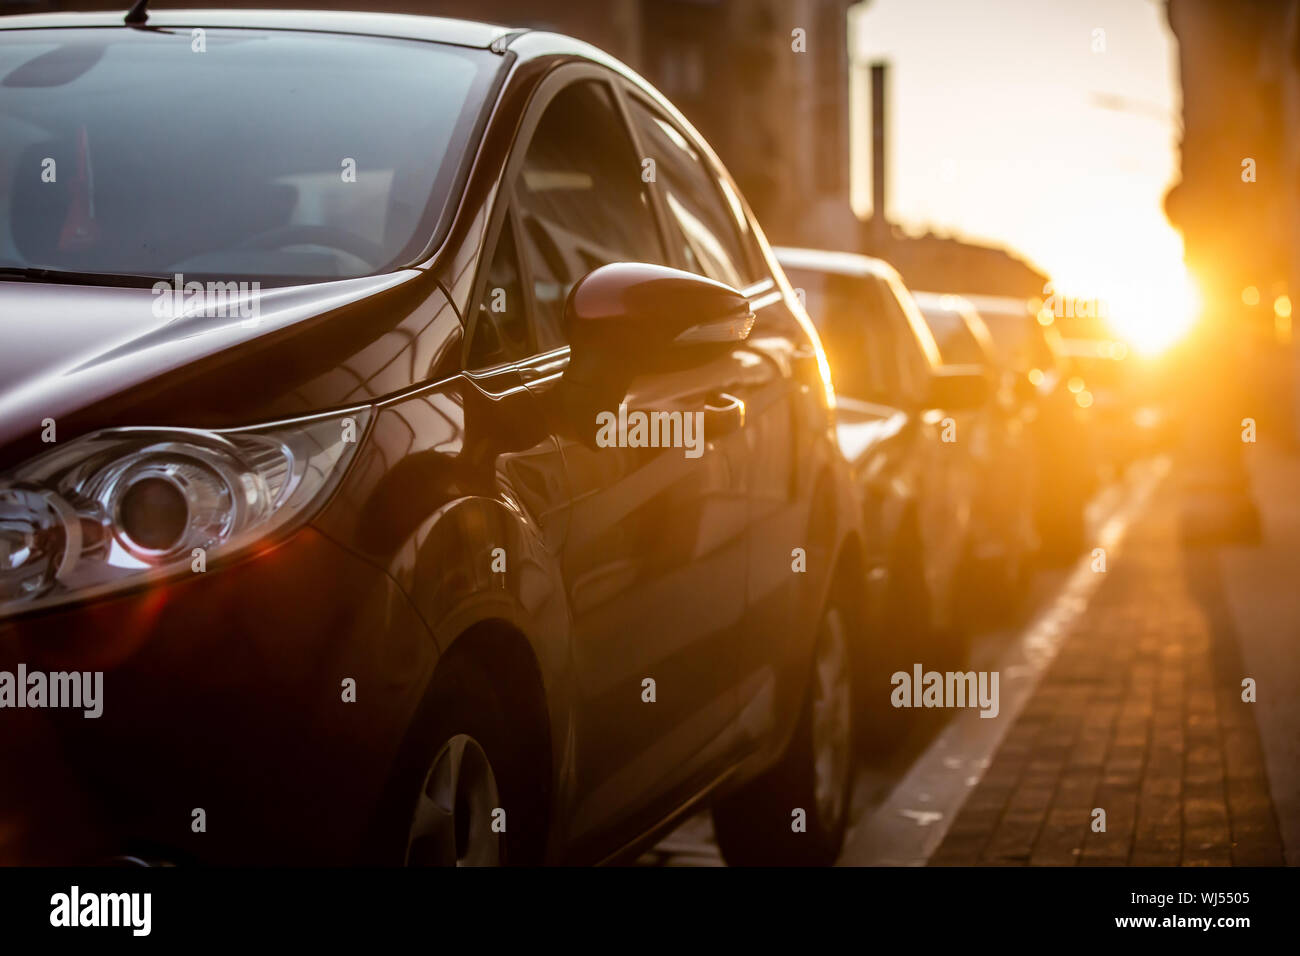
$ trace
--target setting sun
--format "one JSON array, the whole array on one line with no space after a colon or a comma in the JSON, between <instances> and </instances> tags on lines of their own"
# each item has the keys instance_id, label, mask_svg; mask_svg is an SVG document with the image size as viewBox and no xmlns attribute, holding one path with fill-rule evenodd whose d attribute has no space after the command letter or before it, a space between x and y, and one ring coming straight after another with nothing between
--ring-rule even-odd
<instances>
[{"instance_id":1,"label":"setting sun","mask_svg":"<svg viewBox=\"0 0 1300 956\"><path fill-rule=\"evenodd\" d=\"M1152 269L1149 283L1138 287L1124 285L1111 294L1110 325L1114 332L1127 341L1139 352L1149 356L1163 352L1183 338L1194 324L1201 306L1200 296L1193 279L1182 263L1178 261L1161 270Z\"/></svg>"},{"instance_id":2,"label":"setting sun","mask_svg":"<svg viewBox=\"0 0 1300 956\"><path fill-rule=\"evenodd\" d=\"M1149 214L1134 217L1128 228L1110 228L1109 240L1099 235L1081 235L1078 244L1063 255L1061 264L1054 272L1054 289L1059 297L1097 300L1097 314L1114 334L1145 356L1158 355L1177 343L1191 329L1201 306L1201 299L1194 280L1182 260L1182 237L1166 222L1160 222Z\"/></svg>"},{"instance_id":3,"label":"setting sun","mask_svg":"<svg viewBox=\"0 0 1300 956\"><path fill-rule=\"evenodd\" d=\"M1122 23L1126 55L1100 55L1087 43L1044 47L1031 41L1042 30L1088 37L1096 26L1087 7L1064 4L1025 4L1019 15L991 30L981 5L940 3L936 0L876 0L856 18L858 63L887 61L894 73L890 95L906 105L891 116L888 214L913 232L926 229L1011 250L1050 278L1056 295L1104 305L1111 332L1141 354L1161 354L1188 333L1199 307L1199 296L1183 262L1183 238L1166 217L1164 199L1177 177L1181 103L1175 43L1160 4L1103 3L1114 30ZM855 203L861 215L870 212L870 127L860 122L856 128ZM1010 60L1035 82L1010 85L986 72L988 61ZM917 7L927 8L949 25L945 31L917 31L914 26ZM866 110L866 85L857 91ZM971 148L971 144L997 144L998 148Z\"/></svg>"}]
</instances>

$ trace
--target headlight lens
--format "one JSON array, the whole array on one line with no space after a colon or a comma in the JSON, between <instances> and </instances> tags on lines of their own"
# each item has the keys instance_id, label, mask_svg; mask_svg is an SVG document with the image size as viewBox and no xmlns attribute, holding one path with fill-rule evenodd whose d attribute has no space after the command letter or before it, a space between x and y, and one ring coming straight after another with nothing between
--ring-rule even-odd
<instances>
[{"instance_id":1,"label":"headlight lens","mask_svg":"<svg viewBox=\"0 0 1300 956\"><path fill-rule=\"evenodd\" d=\"M205 566L217 557L228 558L295 525L331 493L354 453L370 414L364 409L248 429L214 431L168 428L125 428L95 432L47 452L0 477L0 615L77 600L190 571L201 548Z\"/></svg>"}]
</instances>

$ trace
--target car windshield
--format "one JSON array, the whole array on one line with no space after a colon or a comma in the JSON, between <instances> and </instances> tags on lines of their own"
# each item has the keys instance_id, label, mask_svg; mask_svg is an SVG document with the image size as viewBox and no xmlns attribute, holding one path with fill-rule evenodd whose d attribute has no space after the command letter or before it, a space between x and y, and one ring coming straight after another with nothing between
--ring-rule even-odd
<instances>
[{"instance_id":1,"label":"car windshield","mask_svg":"<svg viewBox=\"0 0 1300 956\"><path fill-rule=\"evenodd\" d=\"M978 343L960 313L950 308L927 307L921 310L925 320L935 338L942 360L946 364L983 364L985 360Z\"/></svg>"},{"instance_id":2,"label":"car windshield","mask_svg":"<svg viewBox=\"0 0 1300 956\"><path fill-rule=\"evenodd\" d=\"M864 299L861 281L854 278L816 270L787 266L784 270L791 284L801 296L805 309L824 340L843 328L867 321L869 310Z\"/></svg>"},{"instance_id":3,"label":"car windshield","mask_svg":"<svg viewBox=\"0 0 1300 956\"><path fill-rule=\"evenodd\" d=\"M887 338L877 310L871 279L785 265L784 270L792 287L801 291L807 313L817 328L831 367L837 394L858 399L881 398L890 392L893 380L890 370L895 357L882 345Z\"/></svg>"},{"instance_id":4,"label":"car windshield","mask_svg":"<svg viewBox=\"0 0 1300 956\"><path fill-rule=\"evenodd\" d=\"M1056 358L1041 329L1028 314L981 310L979 314L985 323L1003 361L1019 369L1035 368L1046 369L1055 365Z\"/></svg>"},{"instance_id":5,"label":"car windshield","mask_svg":"<svg viewBox=\"0 0 1300 956\"><path fill-rule=\"evenodd\" d=\"M420 41L285 31L111 28L0 30L0 277L26 270L103 274L262 280L270 284L347 278L380 273L410 262L434 239L449 206L499 58L488 52Z\"/></svg>"}]
</instances>

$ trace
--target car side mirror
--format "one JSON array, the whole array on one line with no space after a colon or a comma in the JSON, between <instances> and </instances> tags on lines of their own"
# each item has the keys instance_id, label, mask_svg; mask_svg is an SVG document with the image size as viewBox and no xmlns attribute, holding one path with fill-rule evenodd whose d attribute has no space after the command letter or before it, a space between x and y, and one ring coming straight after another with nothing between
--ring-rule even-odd
<instances>
[{"instance_id":1,"label":"car side mirror","mask_svg":"<svg viewBox=\"0 0 1300 956\"><path fill-rule=\"evenodd\" d=\"M584 441L595 432L590 426L597 412L617 410L636 376L688 368L725 353L747 338L755 319L746 296L722 283L669 267L643 263L612 263L596 269L577 282L565 302L564 327L570 346L570 361L562 379L560 399L576 434Z\"/></svg>"},{"instance_id":2,"label":"car side mirror","mask_svg":"<svg viewBox=\"0 0 1300 956\"><path fill-rule=\"evenodd\" d=\"M746 296L722 283L669 267L643 263L613 263L595 269L576 283L565 303L564 324L574 359L593 354L605 361L653 362L673 352L699 346L728 346L746 339L755 319Z\"/></svg>"},{"instance_id":3,"label":"car side mirror","mask_svg":"<svg viewBox=\"0 0 1300 956\"><path fill-rule=\"evenodd\" d=\"M929 407L950 410L964 410L978 407L986 403L992 394L987 372L977 365L940 366L932 372L927 403Z\"/></svg>"}]
</instances>

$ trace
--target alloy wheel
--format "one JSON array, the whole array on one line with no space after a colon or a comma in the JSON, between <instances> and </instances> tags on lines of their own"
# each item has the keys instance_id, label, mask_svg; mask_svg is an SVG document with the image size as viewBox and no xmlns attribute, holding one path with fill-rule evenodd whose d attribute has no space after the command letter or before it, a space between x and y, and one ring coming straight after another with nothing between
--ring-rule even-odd
<instances>
[{"instance_id":1,"label":"alloy wheel","mask_svg":"<svg viewBox=\"0 0 1300 956\"><path fill-rule=\"evenodd\" d=\"M493 831L494 814L502 807L495 775L486 753L474 738L466 734L458 734L449 739L435 756L416 807L407 843L406 864L410 866L495 866L504 863L503 834Z\"/></svg>"}]
</instances>

